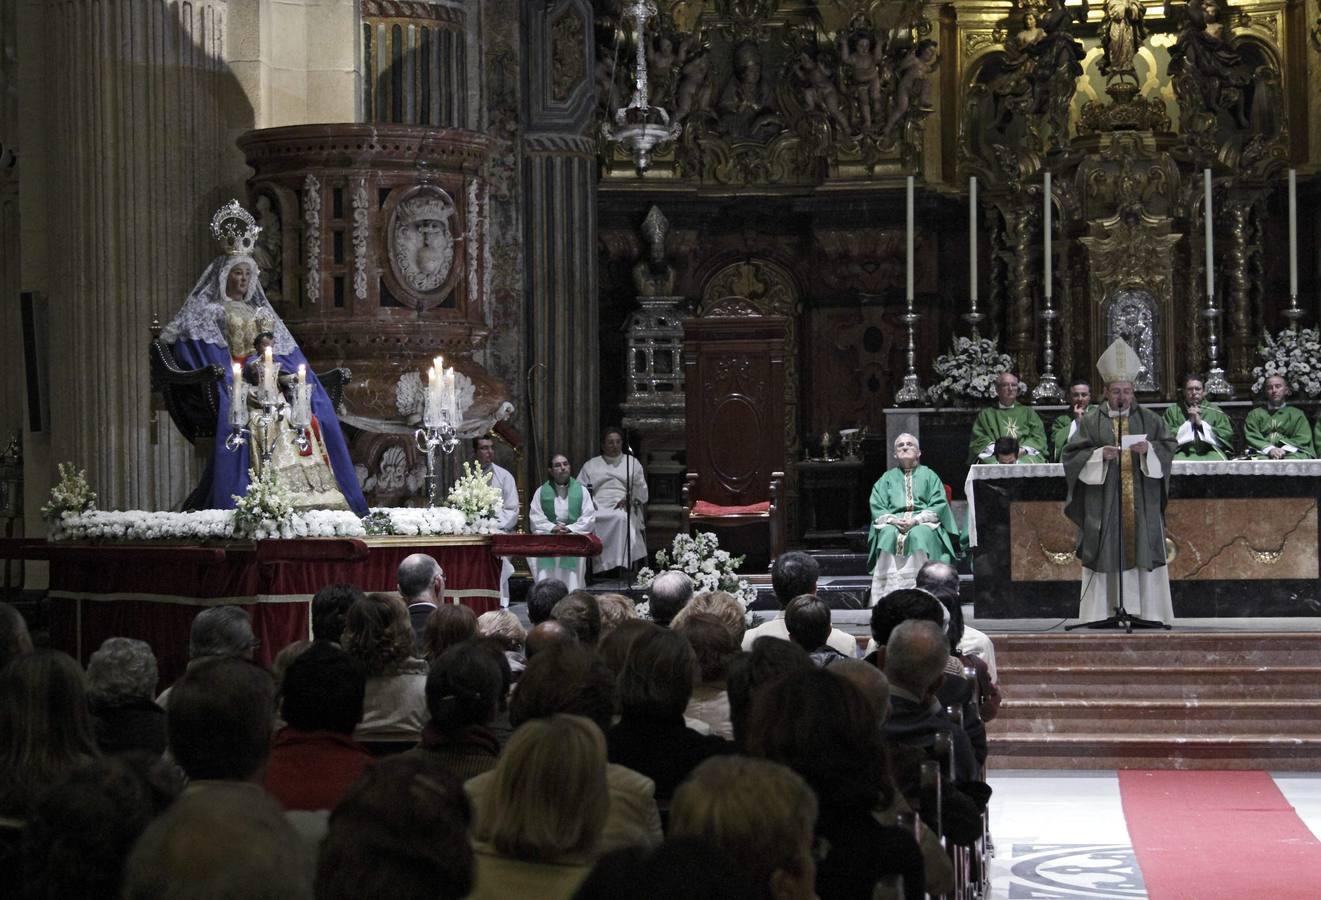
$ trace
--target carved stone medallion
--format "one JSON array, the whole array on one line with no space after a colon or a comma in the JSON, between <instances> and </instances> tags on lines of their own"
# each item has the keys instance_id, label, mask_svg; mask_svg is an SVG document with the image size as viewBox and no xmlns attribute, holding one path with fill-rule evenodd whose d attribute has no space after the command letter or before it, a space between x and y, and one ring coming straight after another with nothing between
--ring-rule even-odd
<instances>
[{"instance_id":1,"label":"carved stone medallion","mask_svg":"<svg viewBox=\"0 0 1321 900\"><path fill-rule=\"evenodd\" d=\"M454 254L454 238L449 224L455 213L453 202L443 190L432 185L422 185L396 206L388 227L389 259L394 274L401 284L423 294L435 292L444 284L451 272Z\"/></svg>"}]
</instances>

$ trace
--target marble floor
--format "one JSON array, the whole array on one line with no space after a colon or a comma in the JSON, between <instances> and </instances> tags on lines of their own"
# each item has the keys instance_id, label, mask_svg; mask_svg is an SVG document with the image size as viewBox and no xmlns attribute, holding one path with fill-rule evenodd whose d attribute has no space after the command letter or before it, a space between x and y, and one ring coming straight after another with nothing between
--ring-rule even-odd
<instances>
[{"instance_id":1,"label":"marble floor","mask_svg":"<svg viewBox=\"0 0 1321 900\"><path fill-rule=\"evenodd\" d=\"M1123 814L1117 776L1113 771L1005 771L992 774L989 780L994 789L991 807L992 834L997 852L992 864L992 900L1104 900L1147 897L1140 871L1135 862ZM1321 841L1321 773L1271 773L1280 790L1315 836Z\"/></svg>"}]
</instances>

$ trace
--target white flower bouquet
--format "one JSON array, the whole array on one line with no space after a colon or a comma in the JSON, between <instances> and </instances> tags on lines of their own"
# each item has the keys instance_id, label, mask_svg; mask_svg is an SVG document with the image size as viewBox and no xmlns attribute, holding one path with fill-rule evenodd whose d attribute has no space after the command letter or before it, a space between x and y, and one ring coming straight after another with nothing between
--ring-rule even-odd
<instances>
[{"instance_id":1,"label":"white flower bouquet","mask_svg":"<svg viewBox=\"0 0 1321 900\"><path fill-rule=\"evenodd\" d=\"M233 518L235 534L260 539L274 537L294 537L293 525L294 499L292 493L280 485L269 469L259 477L253 469L249 471L250 480L245 495L232 495L236 505Z\"/></svg>"},{"instance_id":2,"label":"white flower bouquet","mask_svg":"<svg viewBox=\"0 0 1321 900\"><path fill-rule=\"evenodd\" d=\"M1001 372L1012 371L1012 361L1009 355L999 351L994 339L957 337L950 351L937 358L933 365L933 370L938 378L927 391L928 402L937 407L958 400L970 400L977 401L996 398L995 385L997 377Z\"/></svg>"},{"instance_id":3,"label":"white flower bouquet","mask_svg":"<svg viewBox=\"0 0 1321 900\"><path fill-rule=\"evenodd\" d=\"M503 495L500 489L494 486L491 474L482 472L480 467L470 462L463 462L463 475L457 479L448 496L448 506L461 512L470 525L484 519L494 519L503 505Z\"/></svg>"},{"instance_id":4,"label":"white flower bouquet","mask_svg":"<svg viewBox=\"0 0 1321 900\"><path fill-rule=\"evenodd\" d=\"M675 535L670 550L658 550L655 556L656 570L644 566L638 573L637 586L644 589L650 586L658 571L673 570L683 571L693 580L695 592L722 590L734 596L746 607L756 599L756 591L746 580L739 577L735 569L743 562L743 557L736 557L719 548L717 537L708 531L694 536L681 533Z\"/></svg>"},{"instance_id":5,"label":"white flower bouquet","mask_svg":"<svg viewBox=\"0 0 1321 900\"><path fill-rule=\"evenodd\" d=\"M50 492L49 502L41 508L42 517L56 526L67 513L77 514L95 509L96 494L91 489L86 477L85 470L75 468L72 463L60 463L58 466L59 480Z\"/></svg>"},{"instance_id":6,"label":"white flower bouquet","mask_svg":"<svg viewBox=\"0 0 1321 900\"><path fill-rule=\"evenodd\" d=\"M1261 363L1252 370L1254 381L1252 388L1253 393L1260 393L1267 376L1276 375L1284 377L1296 397L1309 399L1321 396L1321 332L1314 328L1306 328L1295 331L1286 328L1273 335L1268 332L1257 351Z\"/></svg>"}]
</instances>

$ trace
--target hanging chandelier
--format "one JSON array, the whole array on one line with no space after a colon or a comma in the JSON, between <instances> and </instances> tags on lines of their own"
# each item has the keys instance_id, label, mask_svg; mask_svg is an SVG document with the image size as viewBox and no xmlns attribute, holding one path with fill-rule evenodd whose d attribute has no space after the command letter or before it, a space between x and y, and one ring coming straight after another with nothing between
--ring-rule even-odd
<instances>
[{"instance_id":1,"label":"hanging chandelier","mask_svg":"<svg viewBox=\"0 0 1321 900\"><path fill-rule=\"evenodd\" d=\"M658 146L673 140L681 133L682 125L670 122L670 114L661 107L650 105L649 96L646 45L647 22L658 14L653 0L632 0L623 11L624 18L633 20L635 27L636 58L634 91L628 105L615 110L613 128L609 122L602 124L602 135L610 142L618 144L627 150L639 172L645 171L650 164L652 151Z\"/></svg>"}]
</instances>

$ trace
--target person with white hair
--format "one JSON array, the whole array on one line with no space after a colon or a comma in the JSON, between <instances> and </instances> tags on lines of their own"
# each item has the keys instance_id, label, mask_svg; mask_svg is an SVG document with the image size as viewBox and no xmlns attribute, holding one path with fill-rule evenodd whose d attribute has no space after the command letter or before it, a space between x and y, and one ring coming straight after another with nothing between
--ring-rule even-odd
<instances>
[{"instance_id":1,"label":"person with white hair","mask_svg":"<svg viewBox=\"0 0 1321 900\"><path fill-rule=\"evenodd\" d=\"M157 662L151 647L144 641L121 637L110 637L90 657L86 671L89 706L93 716L98 747L107 754L138 750L158 755L164 752L166 745L165 710L154 702L158 678Z\"/></svg>"},{"instance_id":2,"label":"person with white hair","mask_svg":"<svg viewBox=\"0 0 1321 900\"><path fill-rule=\"evenodd\" d=\"M929 559L952 563L959 553L961 534L949 505L943 482L933 470L919 464L921 452L917 437L904 432L894 442L895 465L876 482L870 500L872 523L869 533L868 569L873 572L871 600L873 606L889 592L914 586L917 573Z\"/></svg>"}]
</instances>

